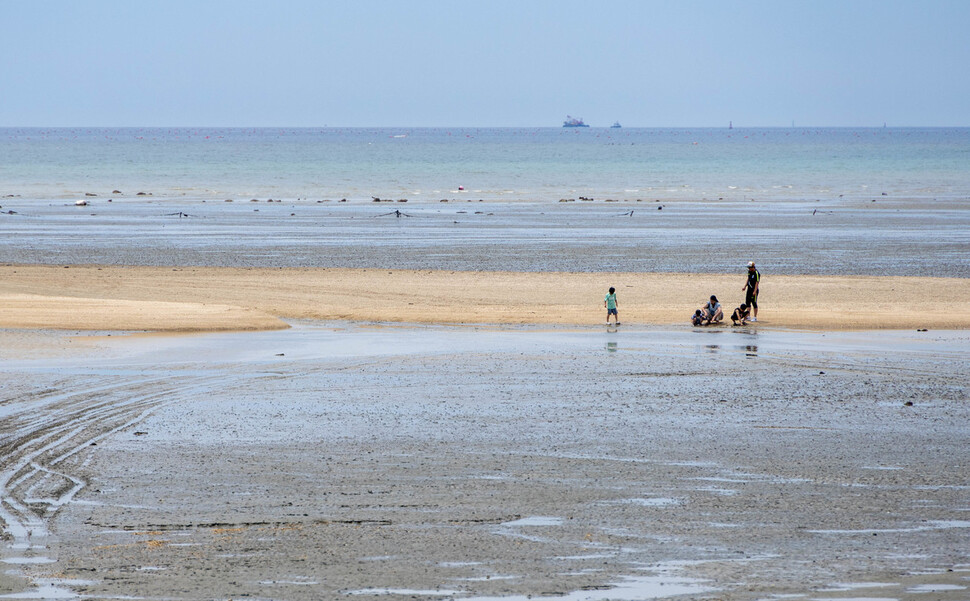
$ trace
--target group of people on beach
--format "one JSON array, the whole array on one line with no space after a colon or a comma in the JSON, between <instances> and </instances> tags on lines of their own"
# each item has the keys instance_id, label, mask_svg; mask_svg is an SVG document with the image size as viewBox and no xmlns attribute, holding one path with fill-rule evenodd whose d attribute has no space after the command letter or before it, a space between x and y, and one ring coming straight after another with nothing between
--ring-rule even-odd
<instances>
[{"instance_id":1,"label":"group of people on beach","mask_svg":"<svg viewBox=\"0 0 970 601\"><path fill-rule=\"evenodd\" d=\"M757 269L755 264L752 260L748 265L748 272L746 282L742 289L745 293L745 301L735 308L731 316L733 325L745 325L749 322L757 322L758 305L757 301L760 284L760 273ZM712 295L707 303L692 315L690 320L693 326L704 326L719 323L724 319L723 311L716 295Z\"/></svg>"},{"instance_id":2,"label":"group of people on beach","mask_svg":"<svg viewBox=\"0 0 970 601\"><path fill-rule=\"evenodd\" d=\"M745 293L745 301L734 310L731 316L733 325L745 325L749 322L757 322L758 306L757 300L760 286L760 274L754 262L750 261L748 265L747 279L742 289ZM705 305L695 311L690 320L693 326L704 326L719 323L723 320L724 315L721 305L716 296L712 295ZM618 318L617 300L614 287L610 287L604 301L607 312L606 323L610 326L610 318L613 317L614 325L620 325Z\"/></svg>"}]
</instances>

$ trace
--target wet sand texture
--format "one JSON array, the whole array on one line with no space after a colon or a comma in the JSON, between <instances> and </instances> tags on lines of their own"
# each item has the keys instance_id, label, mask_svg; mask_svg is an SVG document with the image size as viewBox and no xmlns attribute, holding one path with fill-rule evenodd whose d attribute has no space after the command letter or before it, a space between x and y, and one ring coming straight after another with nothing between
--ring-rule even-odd
<instances>
[{"instance_id":1,"label":"wet sand texture","mask_svg":"<svg viewBox=\"0 0 970 601\"><path fill-rule=\"evenodd\" d=\"M78 211L76 207L44 202L1 203L19 214L0 216L6 236L0 237L0 263L62 265L110 264L115 265L366 269L602 273L735 273L753 259L762 265L766 275L845 275L970 277L970 261L965 260L970 243L970 208L963 193L959 200L895 199L774 201L673 201L658 210L654 203L551 202L417 203L406 206L413 219L387 215L390 207L369 202L337 204L293 201L262 203L256 212L250 203L208 203L183 199L125 200ZM183 212L193 217L181 219L172 212Z\"/></svg>"},{"instance_id":2,"label":"wet sand texture","mask_svg":"<svg viewBox=\"0 0 970 601\"><path fill-rule=\"evenodd\" d=\"M32 580L11 582L7 590L32 591L46 583L90 598L319 600L532 598L613 600L678 599L753 601L784 598L963 601L967 598L968 487L966 431L969 381L960 334L679 330L567 331L302 325L282 331L188 337L101 338L102 348L76 353L50 368L42 361L9 363L5 371L5 460L0 470L6 509L15 517L5 558Z\"/></svg>"},{"instance_id":3,"label":"wet sand texture","mask_svg":"<svg viewBox=\"0 0 970 601\"><path fill-rule=\"evenodd\" d=\"M604 322L603 297L610 286L617 288L621 321L631 324L685 324L690 314L715 293L729 314L743 299L744 275L611 273L607 274L423 271L369 269L233 268L209 267L191 268L9 265L0 267L0 327L21 328L182 331L237 329L271 329L285 326L275 318L425 323L582 324ZM851 276L762 276L760 325L813 329L964 329L970 327L970 279L940 278Z\"/></svg>"}]
</instances>

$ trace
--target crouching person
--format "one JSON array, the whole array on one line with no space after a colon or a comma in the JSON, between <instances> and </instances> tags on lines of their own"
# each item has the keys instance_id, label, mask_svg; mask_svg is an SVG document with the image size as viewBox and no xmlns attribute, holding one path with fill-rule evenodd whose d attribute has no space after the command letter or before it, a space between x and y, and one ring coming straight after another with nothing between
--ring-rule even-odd
<instances>
[{"instance_id":1,"label":"crouching person","mask_svg":"<svg viewBox=\"0 0 970 601\"><path fill-rule=\"evenodd\" d=\"M741 303L739 307L735 309L731 317L733 325L746 325L748 319L750 315L750 309L746 303Z\"/></svg>"},{"instance_id":2,"label":"crouching person","mask_svg":"<svg viewBox=\"0 0 970 601\"><path fill-rule=\"evenodd\" d=\"M715 295L712 295L708 303L702 308L706 324L710 324L719 323L723 318L723 313L721 305Z\"/></svg>"}]
</instances>

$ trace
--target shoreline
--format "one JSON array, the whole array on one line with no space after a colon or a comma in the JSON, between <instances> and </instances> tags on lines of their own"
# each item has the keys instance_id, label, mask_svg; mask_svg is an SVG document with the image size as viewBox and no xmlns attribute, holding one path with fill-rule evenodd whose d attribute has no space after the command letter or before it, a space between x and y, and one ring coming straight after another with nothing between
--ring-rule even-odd
<instances>
[{"instance_id":1,"label":"shoreline","mask_svg":"<svg viewBox=\"0 0 970 601\"><path fill-rule=\"evenodd\" d=\"M687 324L689 316L713 293L722 301L728 326L732 309L743 300L744 274L606 273L463 271L327 268L162 267L87 265L10 265L0 265L0 328L183 332L280 329L288 327L284 319L336 320L425 324L568 325L602 324L606 314L602 304L607 287L616 286L621 322L631 325ZM776 275L763 278L758 327L780 327L813 330L942 329L970 330L970 279L894 276L846 276Z\"/></svg>"}]
</instances>

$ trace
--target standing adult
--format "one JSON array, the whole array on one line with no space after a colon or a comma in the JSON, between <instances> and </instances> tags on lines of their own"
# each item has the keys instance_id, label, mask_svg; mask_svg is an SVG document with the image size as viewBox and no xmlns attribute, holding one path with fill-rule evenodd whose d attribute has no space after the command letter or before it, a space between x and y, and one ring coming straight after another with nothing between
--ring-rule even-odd
<instances>
[{"instance_id":1,"label":"standing adult","mask_svg":"<svg viewBox=\"0 0 970 601\"><path fill-rule=\"evenodd\" d=\"M752 315L749 321L753 322L757 322L758 308L757 299L760 286L760 273L757 269L754 262L752 261L748 263L748 271L746 283L741 289L746 292L746 298L745 303L750 310Z\"/></svg>"}]
</instances>

